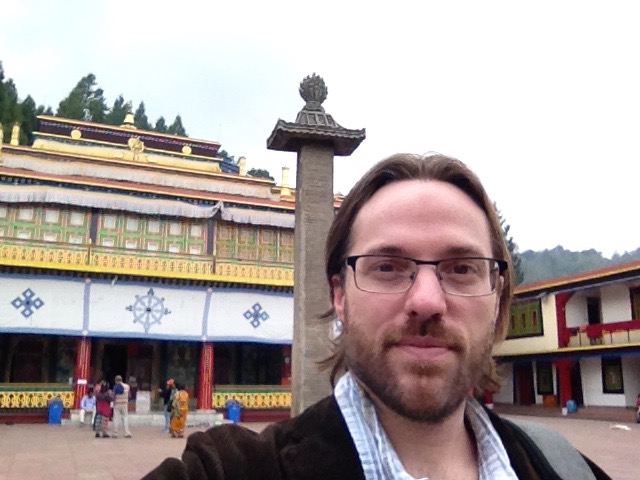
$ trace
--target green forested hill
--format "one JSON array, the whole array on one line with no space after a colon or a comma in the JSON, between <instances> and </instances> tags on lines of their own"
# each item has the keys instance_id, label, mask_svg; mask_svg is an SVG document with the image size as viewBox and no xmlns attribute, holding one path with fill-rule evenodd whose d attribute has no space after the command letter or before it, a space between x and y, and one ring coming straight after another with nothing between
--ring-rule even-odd
<instances>
[{"instance_id":1,"label":"green forested hill","mask_svg":"<svg viewBox=\"0 0 640 480\"><path fill-rule=\"evenodd\" d=\"M521 258L521 264L524 275L524 283L532 282L585 271L640 259L640 249L622 254L616 254L610 259L603 257L601 253L593 249L577 252L566 250L560 245L551 250L535 251L528 250L520 254Z\"/></svg>"}]
</instances>

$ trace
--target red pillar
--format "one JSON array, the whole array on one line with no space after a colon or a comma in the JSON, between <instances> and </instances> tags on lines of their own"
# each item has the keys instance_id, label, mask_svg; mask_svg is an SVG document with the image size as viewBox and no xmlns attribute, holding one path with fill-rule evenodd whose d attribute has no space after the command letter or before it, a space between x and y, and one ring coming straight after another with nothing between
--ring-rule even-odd
<instances>
[{"instance_id":1,"label":"red pillar","mask_svg":"<svg viewBox=\"0 0 640 480\"><path fill-rule=\"evenodd\" d=\"M558 347L561 348L567 347L569 342L569 332L566 325L566 317L565 306L573 295L573 292L560 292L555 294L556 310L556 315L558 339Z\"/></svg>"},{"instance_id":2,"label":"red pillar","mask_svg":"<svg viewBox=\"0 0 640 480\"><path fill-rule=\"evenodd\" d=\"M561 407L565 407L568 400L572 399L571 367L573 362L569 359L562 359L554 361L554 363L558 372L559 383L558 387L559 391L559 402Z\"/></svg>"},{"instance_id":3,"label":"red pillar","mask_svg":"<svg viewBox=\"0 0 640 480\"><path fill-rule=\"evenodd\" d=\"M87 337L80 337L77 341L75 370L74 374L75 380L74 403L74 409L79 409L81 398L87 393L90 374L91 341L91 339Z\"/></svg>"},{"instance_id":4,"label":"red pillar","mask_svg":"<svg viewBox=\"0 0 640 480\"><path fill-rule=\"evenodd\" d=\"M214 369L214 350L213 343L209 342L203 342L201 352L199 370L199 382L197 396L197 409L210 410L212 407L213 373Z\"/></svg>"}]
</instances>

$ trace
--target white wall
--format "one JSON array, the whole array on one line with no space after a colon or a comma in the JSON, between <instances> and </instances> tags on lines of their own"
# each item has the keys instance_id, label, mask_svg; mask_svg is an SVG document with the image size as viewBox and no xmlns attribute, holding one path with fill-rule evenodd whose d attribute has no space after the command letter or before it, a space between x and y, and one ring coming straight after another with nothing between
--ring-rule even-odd
<instances>
[{"instance_id":1,"label":"white wall","mask_svg":"<svg viewBox=\"0 0 640 480\"><path fill-rule=\"evenodd\" d=\"M598 356L591 358L583 358L580 362L582 381L584 406L607 406L622 407L626 406L626 401L625 394L607 394L603 393L601 360ZM626 379L623 371L623 382L625 382L625 392L626 390Z\"/></svg>"},{"instance_id":2,"label":"white wall","mask_svg":"<svg viewBox=\"0 0 640 480\"><path fill-rule=\"evenodd\" d=\"M513 383L513 363L504 363L499 365L498 366L498 374L500 375L502 388L498 393L494 394L494 403L514 404Z\"/></svg>"},{"instance_id":3,"label":"white wall","mask_svg":"<svg viewBox=\"0 0 640 480\"><path fill-rule=\"evenodd\" d=\"M565 307L566 322L566 326L570 328L588 324L586 296L597 296L599 292L591 290L592 291L577 292L570 298Z\"/></svg>"},{"instance_id":4,"label":"white wall","mask_svg":"<svg viewBox=\"0 0 640 480\"><path fill-rule=\"evenodd\" d=\"M632 315L629 289L625 284L604 287L600 289L603 323L612 323L630 320Z\"/></svg>"}]
</instances>

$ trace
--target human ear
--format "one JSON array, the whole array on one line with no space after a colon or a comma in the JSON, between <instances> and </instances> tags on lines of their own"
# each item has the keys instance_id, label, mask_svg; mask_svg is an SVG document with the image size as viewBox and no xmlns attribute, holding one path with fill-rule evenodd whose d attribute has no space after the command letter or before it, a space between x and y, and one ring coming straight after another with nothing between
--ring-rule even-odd
<instances>
[{"instance_id":1,"label":"human ear","mask_svg":"<svg viewBox=\"0 0 640 480\"><path fill-rule=\"evenodd\" d=\"M334 311L336 316L344 322L344 313L345 293L343 283L340 275L336 274L331 277L331 284L333 304Z\"/></svg>"}]
</instances>

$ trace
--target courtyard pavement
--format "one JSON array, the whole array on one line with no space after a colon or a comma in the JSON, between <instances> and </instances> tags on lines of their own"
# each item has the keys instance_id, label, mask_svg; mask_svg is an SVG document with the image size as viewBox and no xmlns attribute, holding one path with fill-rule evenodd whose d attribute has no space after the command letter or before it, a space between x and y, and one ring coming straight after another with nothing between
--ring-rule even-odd
<instances>
[{"instance_id":1,"label":"courtyard pavement","mask_svg":"<svg viewBox=\"0 0 640 480\"><path fill-rule=\"evenodd\" d=\"M185 445L185 439L173 439L162 433L158 427L142 426L132 428L133 438L95 438L89 427L80 428L76 425L17 424L13 425L0 425L0 480L75 479L107 480L114 479L138 479L169 456L179 457ZM640 425L630 422L617 422L569 417L527 417L528 420L538 421L560 432L580 450L595 461L616 480L637 480L640 476L640 460L638 455L640 442ZM266 423L244 424L257 431L265 427ZM187 435L204 428L196 426L187 429Z\"/></svg>"}]
</instances>

